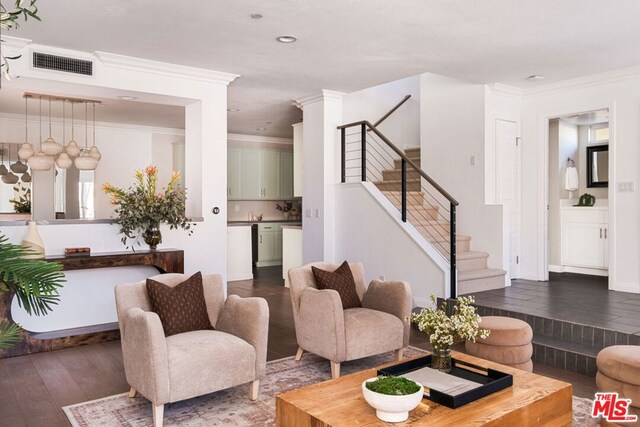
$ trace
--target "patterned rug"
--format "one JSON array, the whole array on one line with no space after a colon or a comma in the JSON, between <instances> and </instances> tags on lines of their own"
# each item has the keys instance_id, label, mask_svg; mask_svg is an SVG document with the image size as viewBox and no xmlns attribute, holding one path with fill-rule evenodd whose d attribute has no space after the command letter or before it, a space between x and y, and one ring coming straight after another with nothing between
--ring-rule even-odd
<instances>
[{"instance_id":1,"label":"patterned rug","mask_svg":"<svg viewBox=\"0 0 640 427\"><path fill-rule=\"evenodd\" d=\"M165 405L164 426L169 427L250 426L275 426L275 396L283 392L330 379L331 378L330 365L326 360L312 354L305 353L301 361L297 363L293 357L267 362L266 377L261 380L258 400L253 402L248 399L248 384L180 402ZM152 425L151 404L143 397L129 398L127 393L64 407L63 409L73 427L146 427ZM394 361L393 353L388 353L341 364L341 374L345 375ZM589 416L592 401L574 397L574 426L598 426ZM421 354L422 350L410 347L405 352L405 356L411 357Z\"/></svg>"}]
</instances>

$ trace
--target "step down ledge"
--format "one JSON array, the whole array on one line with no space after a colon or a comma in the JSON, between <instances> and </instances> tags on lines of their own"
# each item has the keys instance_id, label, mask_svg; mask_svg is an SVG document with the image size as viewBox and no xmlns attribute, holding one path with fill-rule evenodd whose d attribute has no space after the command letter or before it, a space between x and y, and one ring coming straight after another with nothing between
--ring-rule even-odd
<instances>
[{"instance_id":1,"label":"step down ledge","mask_svg":"<svg viewBox=\"0 0 640 427\"><path fill-rule=\"evenodd\" d=\"M499 269L483 269L481 270L474 270L464 271L458 272L458 281L460 282L486 278L502 276L506 275L506 271Z\"/></svg>"}]
</instances>

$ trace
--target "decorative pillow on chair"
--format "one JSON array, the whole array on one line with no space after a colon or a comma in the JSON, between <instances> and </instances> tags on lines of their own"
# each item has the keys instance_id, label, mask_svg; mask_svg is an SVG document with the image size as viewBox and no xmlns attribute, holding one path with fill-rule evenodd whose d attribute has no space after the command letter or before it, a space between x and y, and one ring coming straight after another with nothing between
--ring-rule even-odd
<instances>
[{"instance_id":1,"label":"decorative pillow on chair","mask_svg":"<svg viewBox=\"0 0 640 427\"><path fill-rule=\"evenodd\" d=\"M167 336L198 330L213 330L208 314L204 295L201 272L198 272L181 283L173 287L164 284L147 278L146 285L152 311L159 315L166 337Z\"/></svg>"},{"instance_id":2,"label":"decorative pillow on chair","mask_svg":"<svg viewBox=\"0 0 640 427\"><path fill-rule=\"evenodd\" d=\"M343 309L347 309L362 306L361 302L356 290L356 286L354 278L347 261L345 261L333 272L322 270L312 266L312 271L319 289L332 289L337 291L341 298Z\"/></svg>"}]
</instances>

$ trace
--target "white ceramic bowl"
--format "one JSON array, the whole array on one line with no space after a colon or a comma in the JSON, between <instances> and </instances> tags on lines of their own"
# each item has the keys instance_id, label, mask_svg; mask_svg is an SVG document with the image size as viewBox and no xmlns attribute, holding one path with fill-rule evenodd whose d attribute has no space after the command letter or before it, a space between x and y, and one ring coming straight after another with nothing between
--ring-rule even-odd
<instances>
[{"instance_id":1,"label":"white ceramic bowl","mask_svg":"<svg viewBox=\"0 0 640 427\"><path fill-rule=\"evenodd\" d=\"M402 422L408 419L409 412L417 407L423 398L424 390L421 384L416 382L420 388L418 392L408 395L397 396L393 395L387 395L374 392L366 388L366 383L375 381L379 378L375 377L365 380L362 384L362 389L363 395L368 404L372 406L376 411L376 416L383 421L388 422Z\"/></svg>"}]
</instances>

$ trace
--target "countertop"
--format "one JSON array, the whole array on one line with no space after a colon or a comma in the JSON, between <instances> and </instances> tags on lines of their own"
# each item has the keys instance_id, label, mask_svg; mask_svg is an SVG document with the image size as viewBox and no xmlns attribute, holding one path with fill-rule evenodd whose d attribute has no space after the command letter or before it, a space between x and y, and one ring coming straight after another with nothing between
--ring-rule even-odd
<instances>
[{"instance_id":1,"label":"countertop","mask_svg":"<svg viewBox=\"0 0 640 427\"><path fill-rule=\"evenodd\" d=\"M228 221L227 224L229 226L249 226L254 224L267 223L279 223L291 225L301 225L301 220L273 220L251 221L241 221L235 220L233 221Z\"/></svg>"}]
</instances>

